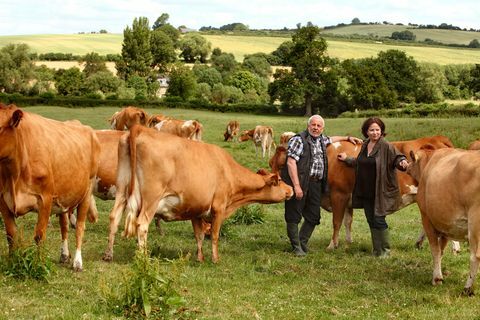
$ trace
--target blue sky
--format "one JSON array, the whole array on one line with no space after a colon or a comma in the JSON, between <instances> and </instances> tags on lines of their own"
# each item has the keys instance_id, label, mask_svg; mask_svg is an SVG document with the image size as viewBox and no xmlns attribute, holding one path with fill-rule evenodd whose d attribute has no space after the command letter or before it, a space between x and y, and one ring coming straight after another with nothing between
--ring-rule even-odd
<instances>
[{"instance_id":1,"label":"blue sky","mask_svg":"<svg viewBox=\"0 0 480 320\"><path fill-rule=\"evenodd\" d=\"M170 17L169 21L173 26L185 25L191 28L197 29L203 26L212 26L216 27L235 22L241 22L253 29L268 28L277 29L285 27L294 29L297 23L304 25L309 21L321 27L341 23L350 23L353 18L357 17L363 22L379 22L388 21L394 23L440 24L446 23L465 28L480 29L480 5L478 0L394 0L364 0L360 1L346 0L287 0L247 0L239 1L217 0L166 0L162 1L146 0L55 0L51 1L25 0L0 0L0 35L45 34L69 34L83 32L97 31L104 29L111 33L122 33L126 26L131 26L134 17L147 17L151 25L163 13L168 13Z\"/></svg>"}]
</instances>

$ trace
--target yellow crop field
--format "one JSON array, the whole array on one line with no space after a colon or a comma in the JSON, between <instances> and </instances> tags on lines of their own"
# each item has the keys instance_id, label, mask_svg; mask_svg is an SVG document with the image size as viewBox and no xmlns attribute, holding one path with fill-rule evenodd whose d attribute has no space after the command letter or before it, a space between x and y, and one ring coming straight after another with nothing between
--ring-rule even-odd
<instances>
[{"instance_id":1,"label":"yellow crop field","mask_svg":"<svg viewBox=\"0 0 480 320\"><path fill-rule=\"evenodd\" d=\"M331 56L341 60L353 58L375 57L379 52L394 49L405 51L407 55L412 56L416 61L437 63L442 65L451 64L461 64L480 63L480 49L461 48L413 46L404 46L387 44L379 42L375 43L345 41L336 39L327 41L328 45L327 53ZM103 55L108 54L120 53L123 39L123 35L119 34L74 34L70 35L39 35L17 36L0 36L0 48L10 43L25 43L30 46L31 50L38 53L56 52L69 53L81 55L91 52L96 52ZM242 61L245 55L258 52L271 53L282 43L292 39L287 37L216 35L203 35L212 45L212 49L218 47L224 52L233 53L237 61ZM444 30L432 30L436 31L446 31Z\"/></svg>"}]
</instances>

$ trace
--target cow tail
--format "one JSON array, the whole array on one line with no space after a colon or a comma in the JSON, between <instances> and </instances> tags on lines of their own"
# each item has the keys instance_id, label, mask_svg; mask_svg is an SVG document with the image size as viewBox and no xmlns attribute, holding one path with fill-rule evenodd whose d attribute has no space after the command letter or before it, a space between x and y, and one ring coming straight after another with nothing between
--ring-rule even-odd
<instances>
[{"instance_id":1,"label":"cow tail","mask_svg":"<svg viewBox=\"0 0 480 320\"><path fill-rule=\"evenodd\" d=\"M136 143L136 139L139 135L141 126L135 125L130 129L130 133L128 139L130 155L130 181L127 204L127 212L126 216L125 225L124 235L127 237L132 237L136 235L137 227L137 218L139 210L139 191L137 187L136 179L137 156Z\"/></svg>"}]
</instances>

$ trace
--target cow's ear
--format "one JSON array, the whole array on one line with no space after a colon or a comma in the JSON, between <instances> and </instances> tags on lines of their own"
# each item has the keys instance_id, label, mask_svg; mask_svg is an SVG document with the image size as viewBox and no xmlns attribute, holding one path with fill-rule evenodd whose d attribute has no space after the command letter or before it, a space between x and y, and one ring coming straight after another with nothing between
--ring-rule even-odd
<instances>
[{"instance_id":1,"label":"cow's ear","mask_svg":"<svg viewBox=\"0 0 480 320\"><path fill-rule=\"evenodd\" d=\"M264 176L268 175L269 173L264 169L262 168L258 170L257 173L258 174Z\"/></svg>"},{"instance_id":2,"label":"cow's ear","mask_svg":"<svg viewBox=\"0 0 480 320\"><path fill-rule=\"evenodd\" d=\"M436 149L435 148L432 144L428 143L423 145L420 147L420 150L428 150L432 151Z\"/></svg>"},{"instance_id":3,"label":"cow's ear","mask_svg":"<svg viewBox=\"0 0 480 320\"><path fill-rule=\"evenodd\" d=\"M10 123L9 123L11 127L16 127L19 125L20 121L21 120L23 116L23 112L20 110L18 109L14 111L10 120Z\"/></svg>"},{"instance_id":4,"label":"cow's ear","mask_svg":"<svg viewBox=\"0 0 480 320\"><path fill-rule=\"evenodd\" d=\"M278 174L272 174L268 179L268 181L266 183L269 185L278 186L279 184L279 179L280 181Z\"/></svg>"},{"instance_id":5,"label":"cow's ear","mask_svg":"<svg viewBox=\"0 0 480 320\"><path fill-rule=\"evenodd\" d=\"M412 151L414 150L410 150L410 156L412 160L412 161L416 162L418 160L417 155Z\"/></svg>"}]
</instances>

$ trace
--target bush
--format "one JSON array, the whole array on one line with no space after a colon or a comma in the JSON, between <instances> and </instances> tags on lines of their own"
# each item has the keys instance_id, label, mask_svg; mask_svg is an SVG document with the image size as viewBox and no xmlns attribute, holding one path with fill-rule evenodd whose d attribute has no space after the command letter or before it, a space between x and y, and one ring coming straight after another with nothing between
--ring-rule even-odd
<instances>
[{"instance_id":1,"label":"bush","mask_svg":"<svg viewBox=\"0 0 480 320\"><path fill-rule=\"evenodd\" d=\"M234 214L230 220L234 224L243 224L247 225L256 224L262 224L266 221L264 220L265 216L265 212L264 207L258 204L253 204L255 205L250 205L244 206L238 209Z\"/></svg>"}]
</instances>

